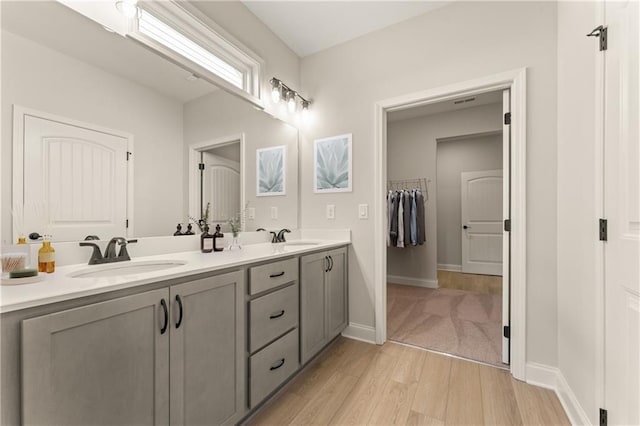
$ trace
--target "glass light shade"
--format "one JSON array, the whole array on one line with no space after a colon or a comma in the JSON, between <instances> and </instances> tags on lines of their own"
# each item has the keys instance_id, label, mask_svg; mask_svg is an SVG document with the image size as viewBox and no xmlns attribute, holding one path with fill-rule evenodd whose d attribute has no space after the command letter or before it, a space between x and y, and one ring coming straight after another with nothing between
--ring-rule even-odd
<instances>
[{"instance_id":1,"label":"glass light shade","mask_svg":"<svg viewBox=\"0 0 640 426\"><path fill-rule=\"evenodd\" d=\"M287 96L288 100L287 101L287 106L290 113L294 113L296 110L295 92L290 91Z\"/></svg>"},{"instance_id":2,"label":"glass light shade","mask_svg":"<svg viewBox=\"0 0 640 426\"><path fill-rule=\"evenodd\" d=\"M280 101L281 97L281 93L280 86L278 83L274 83L272 87L271 96L274 103L278 103Z\"/></svg>"}]
</instances>

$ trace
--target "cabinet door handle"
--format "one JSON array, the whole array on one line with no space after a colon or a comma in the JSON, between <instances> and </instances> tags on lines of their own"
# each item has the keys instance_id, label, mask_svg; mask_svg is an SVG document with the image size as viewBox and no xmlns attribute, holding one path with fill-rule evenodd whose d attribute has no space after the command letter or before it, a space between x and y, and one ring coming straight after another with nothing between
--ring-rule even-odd
<instances>
[{"instance_id":1,"label":"cabinet door handle","mask_svg":"<svg viewBox=\"0 0 640 426\"><path fill-rule=\"evenodd\" d=\"M164 299L165 298L163 298L160 303L163 309L164 317L164 324L161 329L159 333L164 334L168 328L168 324L169 318L167 305Z\"/></svg>"},{"instance_id":2,"label":"cabinet door handle","mask_svg":"<svg viewBox=\"0 0 640 426\"><path fill-rule=\"evenodd\" d=\"M276 274L272 274L271 273L270 278L275 278L283 276L285 273L285 271L282 271L282 272Z\"/></svg>"},{"instance_id":3,"label":"cabinet door handle","mask_svg":"<svg viewBox=\"0 0 640 426\"><path fill-rule=\"evenodd\" d=\"M324 263L325 261L323 268L325 273L329 271L329 260L328 256L325 256L324 259Z\"/></svg>"},{"instance_id":4,"label":"cabinet door handle","mask_svg":"<svg viewBox=\"0 0 640 426\"><path fill-rule=\"evenodd\" d=\"M329 256L330 266L329 265L329 270L330 272L333 268L333 261L332 256Z\"/></svg>"},{"instance_id":5,"label":"cabinet door handle","mask_svg":"<svg viewBox=\"0 0 640 426\"><path fill-rule=\"evenodd\" d=\"M268 318L272 319L275 319L281 317L285 314L285 310L281 310L280 313L273 315L273 314Z\"/></svg>"},{"instance_id":6,"label":"cabinet door handle","mask_svg":"<svg viewBox=\"0 0 640 426\"><path fill-rule=\"evenodd\" d=\"M277 365L271 366L270 369L272 371L280 368L284 365L285 361L285 358L282 358Z\"/></svg>"},{"instance_id":7,"label":"cabinet door handle","mask_svg":"<svg viewBox=\"0 0 640 426\"><path fill-rule=\"evenodd\" d=\"M175 326L177 330L180 326L182 322L183 318L183 306L181 298L179 295L178 296L177 294L175 299L178 305L179 309L179 317L175 325Z\"/></svg>"}]
</instances>

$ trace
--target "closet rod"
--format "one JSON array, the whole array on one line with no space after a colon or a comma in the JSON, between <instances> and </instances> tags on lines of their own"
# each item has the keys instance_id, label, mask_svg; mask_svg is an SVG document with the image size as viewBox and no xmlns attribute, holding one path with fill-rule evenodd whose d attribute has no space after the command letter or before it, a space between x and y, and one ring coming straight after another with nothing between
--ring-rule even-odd
<instances>
[{"instance_id":1,"label":"closet rod","mask_svg":"<svg viewBox=\"0 0 640 426\"><path fill-rule=\"evenodd\" d=\"M388 180L387 185L387 191L419 189L423 194L426 202L429 198L428 185L432 180L425 178L413 178L415 179Z\"/></svg>"}]
</instances>

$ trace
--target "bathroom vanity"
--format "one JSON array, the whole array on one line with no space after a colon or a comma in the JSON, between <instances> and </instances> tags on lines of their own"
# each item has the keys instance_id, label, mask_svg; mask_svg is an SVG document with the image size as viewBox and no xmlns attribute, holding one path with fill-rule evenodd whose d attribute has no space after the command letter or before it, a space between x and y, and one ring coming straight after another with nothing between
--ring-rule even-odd
<instances>
[{"instance_id":1,"label":"bathroom vanity","mask_svg":"<svg viewBox=\"0 0 640 426\"><path fill-rule=\"evenodd\" d=\"M347 279L347 241L315 241L307 244L257 244L245 246L242 251L211 254L192 252L135 259L128 266L161 264L169 258L174 266L155 271L109 276L109 268L88 270L87 265L61 266L54 277L37 284L2 289L2 424L236 424L257 408L344 329L348 322Z\"/></svg>"}]
</instances>

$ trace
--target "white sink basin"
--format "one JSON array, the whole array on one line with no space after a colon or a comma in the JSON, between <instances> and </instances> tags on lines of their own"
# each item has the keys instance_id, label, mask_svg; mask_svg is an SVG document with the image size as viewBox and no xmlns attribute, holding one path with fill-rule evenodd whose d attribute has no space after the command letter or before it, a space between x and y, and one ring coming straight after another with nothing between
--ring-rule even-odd
<instances>
[{"instance_id":1,"label":"white sink basin","mask_svg":"<svg viewBox=\"0 0 640 426\"><path fill-rule=\"evenodd\" d=\"M319 244L318 242L302 241L293 241L291 242L286 242L282 247L284 251L288 251L301 250L312 248L318 245Z\"/></svg>"},{"instance_id":2,"label":"white sink basin","mask_svg":"<svg viewBox=\"0 0 640 426\"><path fill-rule=\"evenodd\" d=\"M74 278L89 278L112 277L153 272L184 265L188 262L179 260L158 260L156 261L124 262L117 262L112 264L100 265L92 265L71 273L67 276Z\"/></svg>"}]
</instances>

